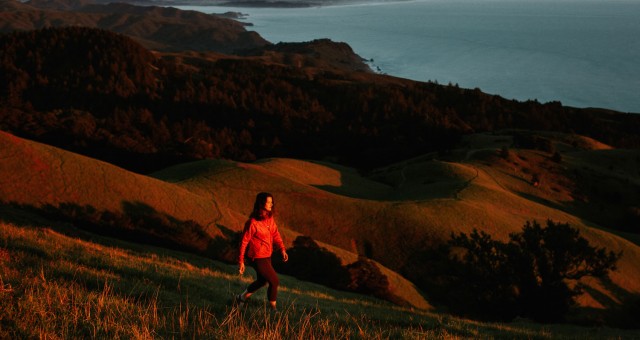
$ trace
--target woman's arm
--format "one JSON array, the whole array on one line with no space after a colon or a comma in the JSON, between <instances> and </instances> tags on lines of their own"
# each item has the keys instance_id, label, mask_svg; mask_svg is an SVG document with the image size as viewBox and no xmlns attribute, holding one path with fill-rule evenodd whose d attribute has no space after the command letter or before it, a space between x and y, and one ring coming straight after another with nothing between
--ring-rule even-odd
<instances>
[{"instance_id":1,"label":"woman's arm","mask_svg":"<svg viewBox=\"0 0 640 340\"><path fill-rule=\"evenodd\" d=\"M273 223L274 227L272 233L272 237L273 243L276 247L281 253L284 262L288 262L288 256L284 243L282 239L275 221Z\"/></svg>"},{"instance_id":2,"label":"woman's arm","mask_svg":"<svg viewBox=\"0 0 640 340\"><path fill-rule=\"evenodd\" d=\"M244 271L244 258L247 246L253 236L255 229L251 219L245 223L245 225L242 237L240 244L239 255L238 263L240 264L240 271L241 275Z\"/></svg>"}]
</instances>

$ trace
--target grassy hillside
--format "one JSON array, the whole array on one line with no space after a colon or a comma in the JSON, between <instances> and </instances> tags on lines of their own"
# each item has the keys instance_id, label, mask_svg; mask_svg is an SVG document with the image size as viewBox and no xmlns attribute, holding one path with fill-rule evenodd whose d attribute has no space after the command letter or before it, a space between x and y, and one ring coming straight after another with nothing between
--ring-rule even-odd
<instances>
[{"instance_id":1,"label":"grassy hillside","mask_svg":"<svg viewBox=\"0 0 640 340\"><path fill-rule=\"evenodd\" d=\"M250 281L250 274L240 278L235 272L235 267L188 254L123 242L90 234L66 225L51 225L22 223L16 224L1 222L0 227L0 323L0 338L212 338L410 338L564 338L568 339L591 338L633 338L638 333L602 328L586 328L558 325L541 327L524 321L508 324L474 322L445 315L401 308L373 299L329 289L283 276L281 282L280 305L282 312L276 315L266 314L262 300L265 292L257 293L253 302L239 310L230 303L230 297Z\"/></svg>"},{"instance_id":2,"label":"grassy hillside","mask_svg":"<svg viewBox=\"0 0 640 340\"><path fill-rule=\"evenodd\" d=\"M624 206L638 202L635 169L637 151L609 149L576 137L581 143L566 143L567 136L546 136L562 154L561 162L550 161L551 154L545 151L515 148L513 131L498 135L473 135L462 143L460 148L445 154L430 154L362 174L353 169L330 164L287 159L269 159L253 163L212 160L184 164L153 174L155 178L134 174L114 166L4 133L0 134L2 183L0 193L6 209L41 212L68 204L136 217L141 212L152 212L157 221L174 221L170 229L158 231L154 224L132 224L134 228L151 228L141 237L126 238L148 244L147 237L165 238L201 254L219 254L220 247L235 248L233 237L242 227L258 191L269 191L275 195L279 223L288 247L300 235L310 236L346 265L354 262L363 255L385 265L379 268L388 279L390 291L402 300L422 309L433 308L410 281L429 274L415 262L426 250L447 240L452 233L469 232L475 227L501 239L519 230L526 221L550 219L575 226L591 243L624 254L608 282L590 279L581 282L589 288L578 300L581 307L602 310L615 308L628 297L640 293L640 252L636 233L621 230L614 224L601 224L589 217L591 200L599 196L599 187L594 189L583 185L584 178L610 178L610 189L625 193L614 204ZM116 218L111 224L99 224L99 228L115 228L116 233L87 228L104 234L123 237ZM541 172L539 186L531 185L531 175ZM591 170L581 177L573 174L586 166ZM613 162L614 168L599 165L603 158ZM192 220L205 234L189 229ZM82 228L85 220L76 218L75 224ZM512 147L504 153L499 149L507 146ZM605 201L598 201L606 209Z\"/></svg>"},{"instance_id":3,"label":"grassy hillside","mask_svg":"<svg viewBox=\"0 0 640 340\"><path fill-rule=\"evenodd\" d=\"M410 262L423 250L446 240L452 233L469 232L475 227L501 239L506 239L509 234L520 230L527 220L544 221L548 219L568 223L577 228L591 243L623 254L617 270L611 276L614 287L605 288L603 283L590 280L583 282L595 289L578 299L583 307L609 308L626 295L640 293L640 269L637 265L640 255L637 233L622 231L618 222L609 211L638 203L638 174L633 167L640 152L632 150L615 150L587 138L556 134L541 134L562 154L559 162L551 161L552 154L546 151L514 147L514 131L493 135L473 135L463 142L460 148L445 155L429 154L361 175L353 169L327 164L286 159L270 159L250 164L221 161L205 161L180 165L155 174L157 178L176 183L197 194L221 197L231 210L247 211L255 191L268 191L275 194L281 225L313 238L372 258L412 279L411 272L416 267ZM585 167L592 169L589 176L615 182L618 186L610 184L608 190L623 193L623 199L607 203L598 198L599 210L605 211L604 217L595 212L593 203L601 194L585 183L584 177L576 176ZM600 165L604 156L615 169ZM507 148L507 155L500 157L500 148ZM537 186L532 181L533 175L539 177Z\"/></svg>"},{"instance_id":4,"label":"grassy hillside","mask_svg":"<svg viewBox=\"0 0 640 340\"><path fill-rule=\"evenodd\" d=\"M3 160L0 164L1 181L0 194L2 201L39 207L47 204L57 206L62 203L71 203L81 206L90 206L98 209L119 212L147 207L182 220L193 220L208 227L207 232L214 236L219 233L215 225L221 221L221 215L215 208L214 202L171 184L145 176L128 172L110 164L74 154L54 147L19 138L4 132L0 132L0 156Z\"/></svg>"},{"instance_id":5,"label":"grassy hillside","mask_svg":"<svg viewBox=\"0 0 640 340\"><path fill-rule=\"evenodd\" d=\"M0 190L0 201L20 209L35 210L40 214L58 210L72 210L64 216L65 220L74 219L80 226L95 232L147 243L165 245L168 240L173 248L187 249L218 258L225 248L236 248L234 233L241 231L258 186L249 187L240 198L225 196L225 191L216 191L211 188L189 191L180 186L130 172L111 165L53 147L19 138L0 131L0 171L3 175ZM388 277L393 293L417 308L427 309L431 307L414 286L404 278L391 270L381 267L382 273ZM114 214L125 215L118 221L133 222L133 228L160 228L153 222L169 220L176 222L169 225L168 230L130 230L115 223L99 223L97 227L91 224L110 218ZM348 248L343 249L322 243L345 264L353 263L359 258ZM280 226L288 246L300 233L289 229L285 223ZM188 221L194 221L204 234L188 228ZM134 221L151 216L151 223L141 224ZM183 174L189 176L189 171Z\"/></svg>"}]
</instances>

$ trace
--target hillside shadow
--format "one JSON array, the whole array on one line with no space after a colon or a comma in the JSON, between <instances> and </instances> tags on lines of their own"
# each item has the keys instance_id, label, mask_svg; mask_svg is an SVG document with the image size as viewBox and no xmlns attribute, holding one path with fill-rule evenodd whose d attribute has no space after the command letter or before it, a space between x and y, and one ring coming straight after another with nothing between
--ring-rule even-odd
<instances>
[{"instance_id":1,"label":"hillside shadow","mask_svg":"<svg viewBox=\"0 0 640 340\"><path fill-rule=\"evenodd\" d=\"M514 191L514 193L521 197L525 199L547 207L564 212L571 215L575 215L575 211L572 211L569 207L549 200L533 195L522 192Z\"/></svg>"},{"instance_id":2,"label":"hillside shadow","mask_svg":"<svg viewBox=\"0 0 640 340\"><path fill-rule=\"evenodd\" d=\"M389 196L379 193L371 193L356 191L352 189L348 189L344 186L318 185L311 185L314 187L330 193L342 196L351 198L371 200L378 201L388 201L392 200L387 197Z\"/></svg>"},{"instance_id":3,"label":"hillside shadow","mask_svg":"<svg viewBox=\"0 0 640 340\"><path fill-rule=\"evenodd\" d=\"M117 212L106 210L100 210L90 205L80 205L73 203L63 203L57 206L47 204L40 207L12 202L0 202L0 220L20 226L42 227L46 226L65 235L91 242L96 242L92 234L103 236L129 242L196 254L209 258L230 263L237 259L237 245L238 233L222 225L216 225L221 235L212 236L206 233L204 227L191 220L180 220L170 215L159 212L145 203L122 201L122 212Z\"/></svg>"},{"instance_id":4,"label":"hillside shadow","mask_svg":"<svg viewBox=\"0 0 640 340\"><path fill-rule=\"evenodd\" d=\"M611 296L591 287L585 286L580 287L596 301L602 305L605 309L589 307L578 308L579 315L591 325L606 325L612 327L627 329L640 329L640 294L633 293L612 282L609 277L598 280Z\"/></svg>"},{"instance_id":5,"label":"hillside shadow","mask_svg":"<svg viewBox=\"0 0 640 340\"><path fill-rule=\"evenodd\" d=\"M327 163L317 163L323 166L331 169L339 173L340 185L310 185L314 187L327 192L351 198L379 201L392 201L390 197L394 196L394 187L386 183L374 180L369 178L361 171L354 173L347 172L344 168ZM355 179L356 175L360 179Z\"/></svg>"}]
</instances>

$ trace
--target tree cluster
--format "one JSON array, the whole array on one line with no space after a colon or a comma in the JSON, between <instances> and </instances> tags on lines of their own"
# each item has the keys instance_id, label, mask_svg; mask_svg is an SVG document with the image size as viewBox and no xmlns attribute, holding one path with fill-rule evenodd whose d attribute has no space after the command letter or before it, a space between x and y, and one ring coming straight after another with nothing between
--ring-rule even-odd
<instances>
[{"instance_id":1,"label":"tree cluster","mask_svg":"<svg viewBox=\"0 0 640 340\"><path fill-rule=\"evenodd\" d=\"M0 129L107 161L137 172L153 171L183 161L205 158L228 158L243 161L278 156L331 160L358 167L375 167L424 153L452 148L463 133L506 128L519 128L573 132L590 136L615 146L640 147L640 116L568 108L556 103L518 102L459 87L417 82L323 66L310 70L287 64L286 51L281 63L270 63L259 58L238 56L209 58L190 54L161 56L150 52L128 38L111 32L96 29L68 27L0 35Z\"/></svg>"},{"instance_id":2,"label":"tree cluster","mask_svg":"<svg viewBox=\"0 0 640 340\"><path fill-rule=\"evenodd\" d=\"M305 236L300 236L295 239L292 247L288 251L290 257L288 263L277 263L276 267L278 271L295 277L299 279L319 283L333 288L371 295L391 301L402 303L389 292L389 281L374 262L364 257L359 258L356 262L346 265L342 265L342 261L333 253L317 244L312 238Z\"/></svg>"},{"instance_id":3,"label":"tree cluster","mask_svg":"<svg viewBox=\"0 0 640 340\"><path fill-rule=\"evenodd\" d=\"M517 317L526 317L541 322L561 322L583 289L577 281L586 276L605 278L615 265L622 254L591 246L587 240L579 235L579 231L566 224L547 221L546 228L534 221L526 223L521 232L510 235L508 242L497 241L485 232L475 230L468 235L463 233L453 235L447 245L430 254L424 275L430 276L422 279L423 287L454 313L476 318L492 320L511 320Z\"/></svg>"}]
</instances>

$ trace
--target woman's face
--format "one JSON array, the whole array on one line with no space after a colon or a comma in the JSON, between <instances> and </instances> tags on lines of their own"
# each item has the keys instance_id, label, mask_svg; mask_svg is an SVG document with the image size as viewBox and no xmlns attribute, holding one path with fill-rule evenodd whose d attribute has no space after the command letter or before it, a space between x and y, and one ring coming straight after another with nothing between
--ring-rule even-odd
<instances>
[{"instance_id":1,"label":"woman's face","mask_svg":"<svg viewBox=\"0 0 640 340\"><path fill-rule=\"evenodd\" d=\"M267 197L266 200L265 204L264 209L265 210L269 212L273 211L272 210L273 204L273 198L271 197Z\"/></svg>"}]
</instances>

